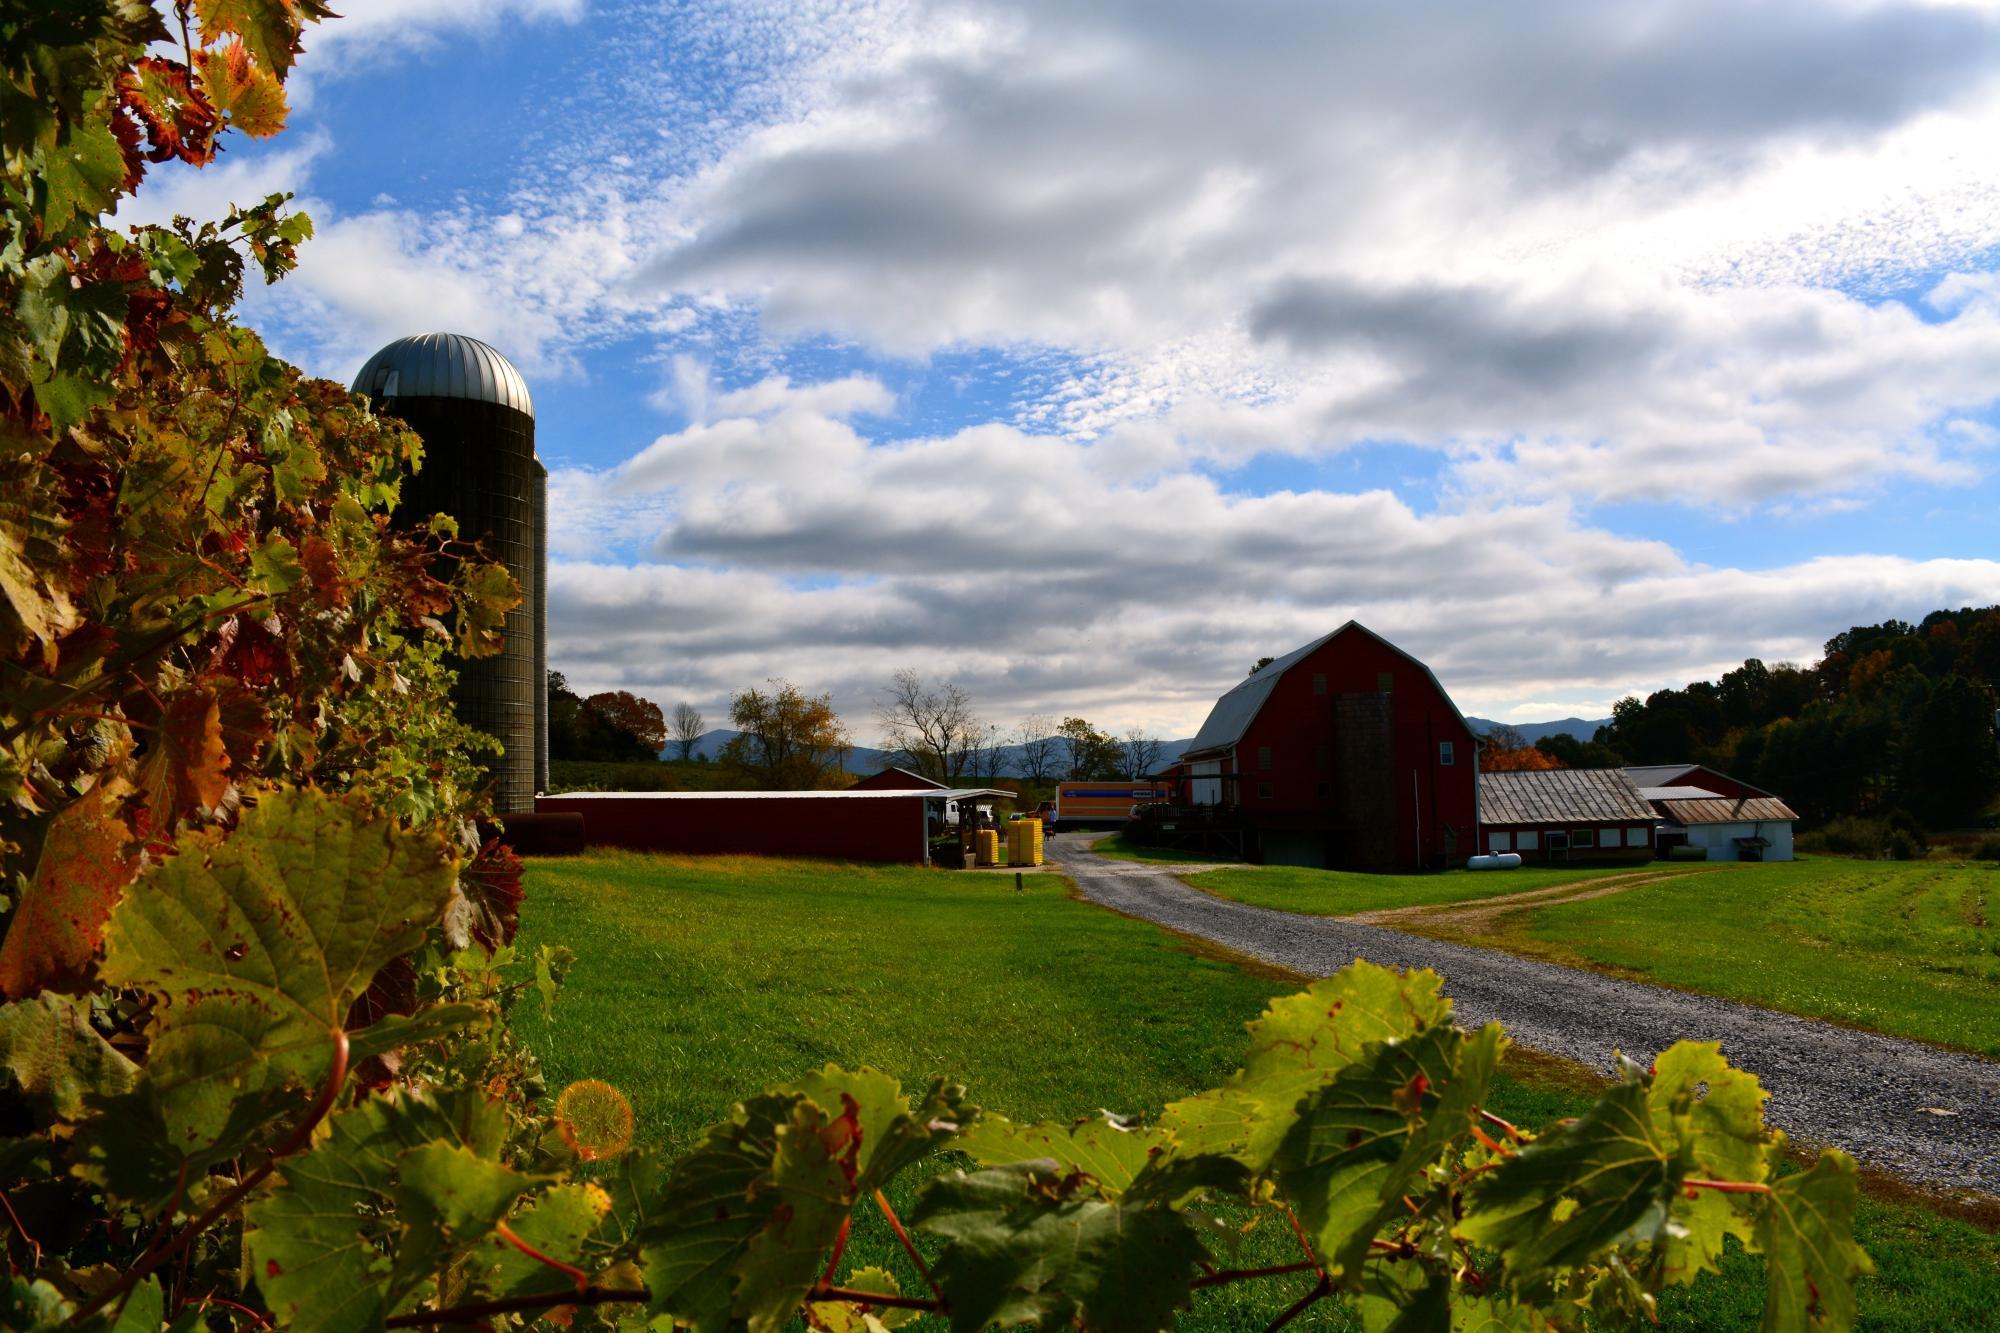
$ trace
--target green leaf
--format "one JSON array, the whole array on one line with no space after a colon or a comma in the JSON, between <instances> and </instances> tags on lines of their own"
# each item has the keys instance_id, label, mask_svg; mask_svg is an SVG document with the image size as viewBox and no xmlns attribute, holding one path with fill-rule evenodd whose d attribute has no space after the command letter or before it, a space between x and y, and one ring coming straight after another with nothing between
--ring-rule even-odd
<instances>
[{"instance_id":1,"label":"green leaf","mask_svg":"<svg viewBox=\"0 0 2000 1333\"><path fill-rule=\"evenodd\" d=\"M1168 1105L1160 1122L1189 1153L1229 1153L1257 1171L1266 1168L1294 1121L1299 1102L1378 1042L1404 1039L1449 1021L1452 1003L1441 995L1442 978L1427 970L1402 973L1360 960L1296 995L1277 1000L1248 1029L1252 1041L1245 1066L1220 1089Z\"/></svg>"},{"instance_id":2,"label":"green leaf","mask_svg":"<svg viewBox=\"0 0 2000 1333\"><path fill-rule=\"evenodd\" d=\"M867 1067L850 1073L830 1064L789 1086L830 1112L841 1109L844 1098L852 1100L860 1134L854 1189L856 1196L869 1194L958 1134L961 1126L977 1117L979 1112L964 1101L964 1087L935 1079L918 1106L912 1109L897 1079Z\"/></svg>"},{"instance_id":3,"label":"green leaf","mask_svg":"<svg viewBox=\"0 0 2000 1333\"><path fill-rule=\"evenodd\" d=\"M507 1221L509 1229L540 1252L590 1272L596 1265L583 1253L586 1242L595 1235L611 1207L610 1195L594 1184L569 1184L552 1187ZM496 1236L486 1241L480 1284L498 1297L514 1297L572 1290L570 1277L534 1259Z\"/></svg>"},{"instance_id":4,"label":"green leaf","mask_svg":"<svg viewBox=\"0 0 2000 1333\"><path fill-rule=\"evenodd\" d=\"M1857 1196L1857 1178L1854 1160L1837 1150L1826 1150L1809 1170L1775 1180L1755 1227L1754 1246L1766 1256L1768 1288L1762 1328L1768 1333L1794 1333L1799 1330L1845 1330L1853 1327L1856 1313L1854 1287L1856 1277L1875 1271L1871 1259L1852 1236Z\"/></svg>"},{"instance_id":5,"label":"green leaf","mask_svg":"<svg viewBox=\"0 0 2000 1333\"><path fill-rule=\"evenodd\" d=\"M932 1269L950 1307L954 1333L974 1333L990 1324L1033 1322L1052 1329L1076 1321L1102 1333L1149 1333L1172 1326L1176 1310L1188 1307L1195 1268L1206 1254L1185 1216L1167 1208L1135 1208L1104 1201L1077 1177L1052 1175L1032 1162L972 1172L958 1172L932 1180L920 1197L912 1221L949 1242Z\"/></svg>"},{"instance_id":6,"label":"green leaf","mask_svg":"<svg viewBox=\"0 0 2000 1333\"><path fill-rule=\"evenodd\" d=\"M359 802L304 789L265 793L232 835L204 834L183 838L181 853L148 870L110 918L102 974L109 983L142 989L164 1000L141 1087L160 1105L174 1151L193 1154L238 1137L238 1102L299 1084L317 1088L328 1075L335 1033L380 966L418 946L449 897L455 870L439 837L406 831Z\"/></svg>"},{"instance_id":7,"label":"green leaf","mask_svg":"<svg viewBox=\"0 0 2000 1333\"><path fill-rule=\"evenodd\" d=\"M1361 1271L1356 1310L1367 1333L1427 1333L1431 1330L1454 1328L1451 1274L1437 1265L1413 1260L1372 1261Z\"/></svg>"},{"instance_id":8,"label":"green leaf","mask_svg":"<svg viewBox=\"0 0 2000 1333\"><path fill-rule=\"evenodd\" d=\"M70 1120L82 1113L86 1095L112 1096L130 1089L137 1075L136 1066L104 1041L89 1024L89 1004L46 993L35 1000L0 1006L0 1062L26 1096L44 1106L56 1119Z\"/></svg>"},{"instance_id":9,"label":"green leaf","mask_svg":"<svg viewBox=\"0 0 2000 1333\"><path fill-rule=\"evenodd\" d=\"M525 1193L542 1179L523 1175L463 1144L434 1140L403 1153L397 1161L397 1182L393 1190L396 1212L405 1229L397 1253L393 1286L408 1291L447 1266L453 1256L485 1239Z\"/></svg>"},{"instance_id":10,"label":"green leaf","mask_svg":"<svg viewBox=\"0 0 2000 1333\"><path fill-rule=\"evenodd\" d=\"M1762 1107L1767 1095L1754 1075L1734 1068L1720 1055L1720 1043L1680 1042L1661 1054L1655 1062L1650 1095L1656 1134L1664 1141L1679 1139L1688 1175L1697 1178L1756 1183L1769 1178L1775 1135L1763 1125ZM1665 1274L1671 1282L1690 1283L1701 1271L1716 1271L1728 1235L1748 1244L1758 1203L1756 1196L1700 1190L1675 1198L1666 1246Z\"/></svg>"},{"instance_id":11,"label":"green leaf","mask_svg":"<svg viewBox=\"0 0 2000 1333\"><path fill-rule=\"evenodd\" d=\"M747 1245L736 1271L739 1279L734 1305L736 1313L746 1318L750 1333L776 1333L796 1313L824 1266L826 1256L851 1208L861 1134L854 1100L847 1096L839 1116L803 1098L793 1105L788 1120L776 1127L776 1145L772 1161L756 1192L775 1196L768 1217Z\"/></svg>"},{"instance_id":12,"label":"green leaf","mask_svg":"<svg viewBox=\"0 0 2000 1333\"><path fill-rule=\"evenodd\" d=\"M816 1302L809 1305L813 1326L829 1333L882 1333L914 1321L919 1317L919 1311L900 1308L867 1308L843 1302ZM854 1270L839 1283L849 1290L888 1296L901 1296L901 1286L893 1274L884 1269L872 1266Z\"/></svg>"},{"instance_id":13,"label":"green leaf","mask_svg":"<svg viewBox=\"0 0 2000 1333\"><path fill-rule=\"evenodd\" d=\"M32 385L37 407L50 417L55 430L59 435L81 422L97 407L111 402L115 396L114 387L107 377L99 373L58 374Z\"/></svg>"},{"instance_id":14,"label":"green leaf","mask_svg":"<svg viewBox=\"0 0 2000 1333\"><path fill-rule=\"evenodd\" d=\"M204 44L212 43L225 34L239 35L256 62L280 77L289 69L296 56L295 47L302 24L287 0L196 0L195 7Z\"/></svg>"},{"instance_id":15,"label":"green leaf","mask_svg":"<svg viewBox=\"0 0 2000 1333\"><path fill-rule=\"evenodd\" d=\"M434 1155L441 1147L491 1163L505 1138L507 1113L501 1104L470 1091L434 1101L414 1094L375 1098L330 1119L328 1138L310 1152L286 1161L277 1170L282 1186L247 1206L245 1240L250 1272L279 1326L305 1333L352 1333L375 1328L414 1291L427 1274L403 1272L389 1257L390 1242L403 1233L398 1210L410 1198L396 1188L404 1157L417 1149ZM423 1161L410 1188L428 1210L420 1224L434 1228L456 1203L438 1201L440 1168L455 1165L456 1158L446 1162Z\"/></svg>"},{"instance_id":16,"label":"green leaf","mask_svg":"<svg viewBox=\"0 0 2000 1333\"><path fill-rule=\"evenodd\" d=\"M984 1167L1045 1160L1053 1161L1063 1173L1080 1172L1091 1176L1100 1191L1112 1199L1126 1190L1151 1160L1171 1142L1165 1130L1129 1127L1105 1114L1067 1126L1056 1124L1018 1125L1000 1116L988 1115L959 1137L956 1146Z\"/></svg>"},{"instance_id":17,"label":"green leaf","mask_svg":"<svg viewBox=\"0 0 2000 1333\"><path fill-rule=\"evenodd\" d=\"M472 1004L456 1003L429 1007L411 1015L386 1015L350 1033L350 1063L354 1064L411 1045L452 1036L476 1026L483 1026L492 1018L488 1010Z\"/></svg>"},{"instance_id":18,"label":"green leaf","mask_svg":"<svg viewBox=\"0 0 2000 1333\"><path fill-rule=\"evenodd\" d=\"M775 1159L778 1124L789 1121L802 1097L792 1094L765 1094L737 1105L730 1120L711 1128L701 1147L674 1167L659 1197L650 1207L641 1230L642 1251L653 1313L667 1315L701 1333L720 1333L732 1320L735 1268L777 1203L775 1192L753 1190Z\"/></svg>"},{"instance_id":19,"label":"green leaf","mask_svg":"<svg viewBox=\"0 0 2000 1333\"><path fill-rule=\"evenodd\" d=\"M1272 1163L1282 1192L1293 1202L1321 1257L1336 1275L1356 1275L1381 1224L1436 1152L1415 1160L1407 1151L1414 1134L1436 1111L1441 1090L1457 1082L1459 1050L1465 1039L1454 1028L1435 1027L1409 1040L1379 1044L1301 1102L1300 1114Z\"/></svg>"},{"instance_id":20,"label":"green leaf","mask_svg":"<svg viewBox=\"0 0 2000 1333\"><path fill-rule=\"evenodd\" d=\"M248 586L253 590L271 595L281 594L291 589L304 577L305 571L294 545L282 535L273 532L250 559L252 576Z\"/></svg>"},{"instance_id":21,"label":"green leaf","mask_svg":"<svg viewBox=\"0 0 2000 1333\"><path fill-rule=\"evenodd\" d=\"M122 152L106 121L94 120L77 125L66 142L46 147L42 152L40 176L47 188L41 218L45 231L56 232L68 226L74 217L93 218L109 210L121 192L126 170Z\"/></svg>"},{"instance_id":22,"label":"green leaf","mask_svg":"<svg viewBox=\"0 0 2000 1333\"><path fill-rule=\"evenodd\" d=\"M1509 1284L1519 1291L1562 1269L1578 1267L1616 1245L1638 1240L1657 1241L1665 1236L1670 1204L1682 1177L1676 1144L1661 1141L1652 1119L1648 1087L1642 1078L1619 1084L1569 1126L1525 1146L1474 1189L1469 1210L1457 1229L1465 1238L1500 1252Z\"/></svg>"}]
</instances>

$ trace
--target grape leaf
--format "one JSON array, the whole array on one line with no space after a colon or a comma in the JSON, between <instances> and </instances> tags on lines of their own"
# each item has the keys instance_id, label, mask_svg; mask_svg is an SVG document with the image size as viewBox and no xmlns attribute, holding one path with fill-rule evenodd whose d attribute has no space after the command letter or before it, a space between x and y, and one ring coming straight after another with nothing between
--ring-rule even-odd
<instances>
[{"instance_id":1,"label":"grape leaf","mask_svg":"<svg viewBox=\"0 0 2000 1333\"><path fill-rule=\"evenodd\" d=\"M402 1153L396 1163L396 1182L392 1191L396 1213L403 1226L391 1286L400 1290L412 1290L445 1266L453 1253L485 1239L521 1196L546 1178L524 1175L464 1144L435 1139Z\"/></svg>"},{"instance_id":2,"label":"grape leaf","mask_svg":"<svg viewBox=\"0 0 2000 1333\"><path fill-rule=\"evenodd\" d=\"M912 1109L897 1080L870 1067L848 1072L830 1064L789 1086L823 1108L840 1108L845 1097L853 1099L860 1136L853 1193L858 1197L881 1187L907 1166L919 1160L958 1134L962 1125L976 1120L980 1112L964 1100L964 1087L934 1079L921 1102Z\"/></svg>"},{"instance_id":3,"label":"grape leaf","mask_svg":"<svg viewBox=\"0 0 2000 1333\"><path fill-rule=\"evenodd\" d=\"M219 697L214 690L196 686L170 696L148 740L148 748L139 762L138 781L146 803L152 830L170 831L185 814L219 807L228 789L229 758L223 736Z\"/></svg>"},{"instance_id":4,"label":"grape leaf","mask_svg":"<svg viewBox=\"0 0 2000 1333\"><path fill-rule=\"evenodd\" d=\"M611 1196L594 1184L565 1184L549 1189L507 1221L510 1229L524 1241L542 1253L589 1271L595 1264L582 1253L586 1242L596 1233L611 1208ZM532 1258L496 1236L485 1242L481 1285L501 1298L573 1290L569 1276Z\"/></svg>"},{"instance_id":5,"label":"grape leaf","mask_svg":"<svg viewBox=\"0 0 2000 1333\"><path fill-rule=\"evenodd\" d=\"M1001 1116L986 1116L958 1139L955 1145L984 1167L1043 1160L1052 1160L1064 1174L1080 1171L1092 1177L1101 1192L1113 1199L1127 1189L1155 1155L1170 1143L1170 1134L1160 1129L1129 1128L1104 1114L1069 1126L1057 1124L1018 1125Z\"/></svg>"},{"instance_id":6,"label":"grape leaf","mask_svg":"<svg viewBox=\"0 0 2000 1333\"><path fill-rule=\"evenodd\" d=\"M1634 1078L1616 1086L1572 1124L1525 1146L1474 1189L1473 1208L1459 1224L1460 1235L1500 1252L1510 1285L1521 1290L1561 1269L1582 1266L1611 1246L1634 1240L1658 1240L1665 1234L1669 1207L1681 1178L1677 1144L1662 1141L1654 1128L1645 1080Z\"/></svg>"},{"instance_id":7,"label":"grape leaf","mask_svg":"<svg viewBox=\"0 0 2000 1333\"><path fill-rule=\"evenodd\" d=\"M1390 1203L1400 1208L1400 1197L1436 1153L1411 1162L1406 1151L1415 1128L1436 1110L1440 1090L1457 1081L1457 1058L1464 1036L1450 1026L1439 1026L1410 1039L1377 1045L1300 1102L1300 1113L1272 1162L1281 1188L1295 1205L1321 1256L1336 1275L1356 1275Z\"/></svg>"},{"instance_id":8,"label":"grape leaf","mask_svg":"<svg viewBox=\"0 0 2000 1333\"><path fill-rule=\"evenodd\" d=\"M640 1239L653 1313L667 1315L701 1333L721 1333L732 1320L735 1267L778 1202L774 1192L753 1189L775 1160L778 1124L789 1119L801 1096L791 1093L762 1095L737 1105L730 1120L711 1128L701 1146L675 1166L640 1227Z\"/></svg>"},{"instance_id":9,"label":"grape leaf","mask_svg":"<svg viewBox=\"0 0 2000 1333\"><path fill-rule=\"evenodd\" d=\"M308 1153L286 1160L277 1171L282 1185L246 1208L245 1244L249 1270L279 1326L308 1333L353 1333L378 1327L430 1274L405 1272L387 1254L387 1243L402 1232L396 1209L410 1198L396 1188L403 1159L414 1150L446 1149L493 1165L507 1132L504 1106L475 1092L460 1092L435 1101L412 1093L373 1098L330 1119L328 1137ZM433 1192L429 1183L412 1183L407 1187L421 1195ZM433 1219L442 1211L433 1201Z\"/></svg>"},{"instance_id":10,"label":"grape leaf","mask_svg":"<svg viewBox=\"0 0 2000 1333\"><path fill-rule=\"evenodd\" d=\"M65 142L46 146L40 155L41 171L31 170L31 179L39 178L45 185L42 225L51 233L67 227L73 218L94 216L105 211L122 191L127 172L124 154L107 123L79 124Z\"/></svg>"},{"instance_id":11,"label":"grape leaf","mask_svg":"<svg viewBox=\"0 0 2000 1333\"><path fill-rule=\"evenodd\" d=\"M826 1333L882 1333L914 1321L919 1317L919 1312L911 1309L879 1307L869 1308L843 1302L814 1302L809 1307L812 1325ZM901 1295L901 1286L893 1274L884 1269L872 1266L854 1270L839 1284L849 1290L892 1296Z\"/></svg>"},{"instance_id":12,"label":"grape leaf","mask_svg":"<svg viewBox=\"0 0 2000 1333\"><path fill-rule=\"evenodd\" d=\"M739 1280L734 1305L752 1333L776 1333L796 1313L824 1266L825 1258L851 1208L861 1135L856 1102L848 1095L838 1116L803 1097L793 1104L788 1121L777 1125L774 1158L755 1191L774 1196L767 1220L751 1238L736 1269Z\"/></svg>"},{"instance_id":13,"label":"grape leaf","mask_svg":"<svg viewBox=\"0 0 2000 1333\"><path fill-rule=\"evenodd\" d=\"M44 1106L54 1119L72 1120L83 1111L86 1094L112 1095L129 1090L137 1075L136 1066L106 1043L89 1024L87 1004L46 993L34 1000L0 1006L0 1067L8 1070L23 1094Z\"/></svg>"},{"instance_id":14,"label":"grape leaf","mask_svg":"<svg viewBox=\"0 0 2000 1333\"><path fill-rule=\"evenodd\" d=\"M932 1180L919 1197L912 1221L949 1242L931 1269L947 1300L954 1333L974 1333L990 1324L1034 1322L1050 1329L1077 1321L1103 1333L1149 1333L1172 1326L1175 1311L1189 1305L1191 1278L1206 1253L1186 1217L1168 1208L1131 1208L1102 1200L1080 1177L1051 1175L1044 1164L1017 1163L972 1173L958 1172Z\"/></svg>"},{"instance_id":15,"label":"grape leaf","mask_svg":"<svg viewBox=\"0 0 2000 1333\"><path fill-rule=\"evenodd\" d=\"M252 62L248 48L238 39L196 53L196 63L201 75L203 88L216 110L226 115L230 126L254 138L271 137L284 127L287 110L285 94L279 79L268 69Z\"/></svg>"},{"instance_id":16,"label":"grape leaf","mask_svg":"<svg viewBox=\"0 0 2000 1333\"><path fill-rule=\"evenodd\" d=\"M1255 1170L1265 1169L1294 1121L1300 1099L1322 1085L1374 1043L1409 1037L1450 1020L1451 1002L1440 994L1442 978L1427 969L1403 974L1360 959L1299 994L1277 1000L1248 1029L1252 1041L1245 1065L1219 1089L1168 1105L1159 1121L1189 1153L1229 1153Z\"/></svg>"},{"instance_id":17,"label":"grape leaf","mask_svg":"<svg viewBox=\"0 0 2000 1333\"><path fill-rule=\"evenodd\" d=\"M58 812L49 824L33 876L22 895L0 949L0 993L15 999L46 989L77 990L86 985L103 926L123 890L137 872L140 863L126 851L133 838L108 794L92 791Z\"/></svg>"},{"instance_id":18,"label":"grape leaf","mask_svg":"<svg viewBox=\"0 0 2000 1333\"><path fill-rule=\"evenodd\" d=\"M301 23L288 0L194 0L204 44L211 43L225 34L237 34L257 63L281 78L296 59Z\"/></svg>"},{"instance_id":19,"label":"grape leaf","mask_svg":"<svg viewBox=\"0 0 2000 1333\"><path fill-rule=\"evenodd\" d=\"M1678 1137L1690 1177L1759 1183L1767 1179L1773 1162L1773 1134L1764 1127L1761 1108L1768 1095L1754 1075L1733 1068L1720 1054L1719 1042L1677 1042L1655 1060L1650 1097L1656 1133L1664 1142ZM1729 1234L1748 1244L1751 1239L1756 1196L1700 1190L1676 1197L1665 1249L1665 1272L1670 1281L1688 1284L1702 1271L1715 1271Z\"/></svg>"},{"instance_id":20,"label":"grape leaf","mask_svg":"<svg viewBox=\"0 0 2000 1333\"><path fill-rule=\"evenodd\" d=\"M449 896L454 869L438 836L405 831L359 802L302 789L266 792L229 837L210 831L184 838L180 854L148 870L110 918L102 974L110 984L140 988L164 999L141 1086L158 1101L177 1152L204 1150L225 1137L238 1099L295 1084L317 1087L328 1075L333 1034L381 965L417 946Z\"/></svg>"},{"instance_id":21,"label":"grape leaf","mask_svg":"<svg viewBox=\"0 0 2000 1333\"><path fill-rule=\"evenodd\" d=\"M1857 1174L1852 1158L1830 1148L1807 1170L1775 1180L1755 1229L1754 1246L1766 1256L1768 1287L1762 1328L1768 1333L1791 1333L1795 1330L1845 1330L1853 1327L1856 1312L1854 1288L1856 1277L1875 1271L1869 1256L1852 1237L1857 1197Z\"/></svg>"}]
</instances>

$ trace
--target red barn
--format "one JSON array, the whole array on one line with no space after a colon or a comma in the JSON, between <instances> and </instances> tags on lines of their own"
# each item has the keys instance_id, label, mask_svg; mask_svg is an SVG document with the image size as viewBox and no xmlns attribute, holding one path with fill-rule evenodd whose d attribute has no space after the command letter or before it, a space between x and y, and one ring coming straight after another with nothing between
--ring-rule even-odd
<instances>
[{"instance_id":1,"label":"red barn","mask_svg":"<svg viewBox=\"0 0 2000 1333\"><path fill-rule=\"evenodd\" d=\"M1170 773L1182 804L1237 806L1254 834L1254 853L1266 863L1378 871L1412 871L1461 864L1476 851L1477 807L1476 738L1428 666L1352 620L1339 629L1270 663L1219 698L1192 745Z\"/></svg>"}]
</instances>

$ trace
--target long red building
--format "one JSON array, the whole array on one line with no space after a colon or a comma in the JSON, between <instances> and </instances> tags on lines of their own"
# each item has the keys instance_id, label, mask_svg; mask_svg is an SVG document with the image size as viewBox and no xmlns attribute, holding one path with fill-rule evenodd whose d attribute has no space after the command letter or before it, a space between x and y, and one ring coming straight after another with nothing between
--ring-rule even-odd
<instances>
[{"instance_id":1,"label":"long red building","mask_svg":"<svg viewBox=\"0 0 2000 1333\"><path fill-rule=\"evenodd\" d=\"M1427 665L1353 621L1273 661L1219 698L1192 745L1169 773L1180 804L1236 806L1254 835L1253 852L1265 863L1382 871L1412 871L1461 864L1477 851L1477 741L1463 717Z\"/></svg>"}]
</instances>

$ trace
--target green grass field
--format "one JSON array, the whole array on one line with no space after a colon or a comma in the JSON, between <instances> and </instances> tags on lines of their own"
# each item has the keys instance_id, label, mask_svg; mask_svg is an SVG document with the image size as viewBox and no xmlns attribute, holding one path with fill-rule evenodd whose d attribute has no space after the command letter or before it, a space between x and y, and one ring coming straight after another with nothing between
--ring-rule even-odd
<instances>
[{"instance_id":1,"label":"green grass field","mask_svg":"<svg viewBox=\"0 0 2000 1333\"><path fill-rule=\"evenodd\" d=\"M741 858L690 859L607 854L531 863L522 942L568 944L579 957L551 1022L523 1006L520 1030L545 1061L552 1090L586 1075L608 1079L632 1096L643 1138L682 1151L738 1097L826 1062L876 1065L914 1084L944 1072L967 1082L974 1101L1021 1118L1073 1118L1103 1107L1138 1113L1219 1081L1238 1063L1244 1023L1296 982L1199 955L1170 935L1068 898L1057 876L1037 877L1017 896L1010 878ZM1977 1325L2000 1301L2000 1239L1908 1203L1867 1202L1860 1228L1884 1275L1863 1284L1864 1327L1913 1330ZM1753 1325L1762 1297L1760 1261L1737 1255L1729 1273L1667 1303L1665 1327L1694 1330ZM1522 1124L1543 1124L1583 1104L1574 1079L1525 1057L1494 1091L1493 1110ZM1305 1288L1300 1280L1276 1280L1204 1292L1187 1328L1256 1330ZM848 1252L857 1263L903 1264L888 1231L864 1209ZM1292 1257L1284 1237L1251 1235L1245 1262L1282 1262ZM1322 1303L1296 1326L1353 1328L1348 1311Z\"/></svg>"},{"instance_id":2,"label":"green grass field","mask_svg":"<svg viewBox=\"0 0 2000 1333\"><path fill-rule=\"evenodd\" d=\"M1229 860L1227 857L1202 855L1190 852L1141 846L1128 842L1123 833L1114 833L1092 842L1091 850L1110 859L1140 862L1214 864Z\"/></svg>"},{"instance_id":3,"label":"green grass field","mask_svg":"<svg viewBox=\"0 0 2000 1333\"><path fill-rule=\"evenodd\" d=\"M1794 1012L2000 1057L2000 928L2000 871L1982 864L1864 861L1820 857L1788 863L1734 866L1595 899L1554 904L1504 916L1497 944L1561 961L1590 965Z\"/></svg>"},{"instance_id":4,"label":"green grass field","mask_svg":"<svg viewBox=\"0 0 2000 1333\"><path fill-rule=\"evenodd\" d=\"M1602 866L1527 866L1511 871L1452 870L1433 874L1373 874L1279 866L1232 867L1189 876L1186 882L1209 893L1251 905L1320 916L1343 916L1369 911L1467 901L1546 888L1610 875L1652 871L1656 862Z\"/></svg>"}]
</instances>

